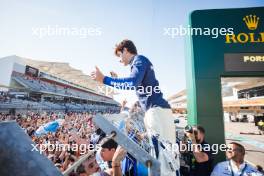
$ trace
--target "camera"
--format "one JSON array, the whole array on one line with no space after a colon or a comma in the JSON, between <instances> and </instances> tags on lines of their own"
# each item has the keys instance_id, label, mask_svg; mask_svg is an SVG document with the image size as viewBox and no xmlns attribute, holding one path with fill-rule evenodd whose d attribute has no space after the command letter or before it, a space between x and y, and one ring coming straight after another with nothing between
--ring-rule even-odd
<instances>
[{"instance_id":1,"label":"camera","mask_svg":"<svg viewBox=\"0 0 264 176\"><path fill-rule=\"evenodd\" d=\"M185 128L185 132L192 133L193 133L193 129L191 125L187 125Z\"/></svg>"},{"instance_id":2,"label":"camera","mask_svg":"<svg viewBox=\"0 0 264 176\"><path fill-rule=\"evenodd\" d=\"M194 133L196 136L198 133L196 129L192 129L194 128L190 125L187 125L185 128L185 132L190 133Z\"/></svg>"}]
</instances>

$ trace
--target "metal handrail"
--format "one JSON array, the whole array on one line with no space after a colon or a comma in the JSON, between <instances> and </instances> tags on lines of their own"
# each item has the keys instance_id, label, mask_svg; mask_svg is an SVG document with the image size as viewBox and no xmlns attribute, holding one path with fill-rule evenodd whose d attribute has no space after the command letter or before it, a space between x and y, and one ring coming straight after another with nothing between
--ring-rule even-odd
<instances>
[{"instance_id":1,"label":"metal handrail","mask_svg":"<svg viewBox=\"0 0 264 176\"><path fill-rule=\"evenodd\" d=\"M76 170L77 168L78 167L87 159L93 154L95 153L93 152L90 151L90 152L80 157L80 159L73 164L73 165L66 169L63 173L64 176L68 176L71 172Z\"/></svg>"}]
</instances>

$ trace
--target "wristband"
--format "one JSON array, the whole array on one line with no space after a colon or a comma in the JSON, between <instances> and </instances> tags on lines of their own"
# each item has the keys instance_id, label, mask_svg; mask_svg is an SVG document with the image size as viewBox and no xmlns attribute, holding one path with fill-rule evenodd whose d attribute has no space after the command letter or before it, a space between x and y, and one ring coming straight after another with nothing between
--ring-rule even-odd
<instances>
[{"instance_id":1,"label":"wristband","mask_svg":"<svg viewBox=\"0 0 264 176\"><path fill-rule=\"evenodd\" d=\"M120 163L112 163L112 167L120 167Z\"/></svg>"}]
</instances>

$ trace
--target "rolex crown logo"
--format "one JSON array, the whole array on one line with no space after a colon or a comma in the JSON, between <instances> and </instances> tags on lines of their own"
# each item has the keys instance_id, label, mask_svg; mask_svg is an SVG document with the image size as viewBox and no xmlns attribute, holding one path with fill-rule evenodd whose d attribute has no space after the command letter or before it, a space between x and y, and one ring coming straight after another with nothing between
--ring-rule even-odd
<instances>
[{"instance_id":1,"label":"rolex crown logo","mask_svg":"<svg viewBox=\"0 0 264 176\"><path fill-rule=\"evenodd\" d=\"M257 28L259 20L259 19L260 18L255 15L248 15L244 17L243 20L247 26L249 30L255 30Z\"/></svg>"}]
</instances>

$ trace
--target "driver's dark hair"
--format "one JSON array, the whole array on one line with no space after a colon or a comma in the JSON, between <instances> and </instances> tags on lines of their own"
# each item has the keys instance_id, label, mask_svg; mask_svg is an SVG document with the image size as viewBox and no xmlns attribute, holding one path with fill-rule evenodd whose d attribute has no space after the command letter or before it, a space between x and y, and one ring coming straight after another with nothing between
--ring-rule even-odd
<instances>
[{"instance_id":1,"label":"driver's dark hair","mask_svg":"<svg viewBox=\"0 0 264 176\"><path fill-rule=\"evenodd\" d=\"M137 51L136 47L132 41L127 39L124 39L124 40L120 42L120 43L116 45L115 50L115 55L119 57L118 52L123 52L124 48L126 48L129 53L137 55Z\"/></svg>"}]
</instances>

